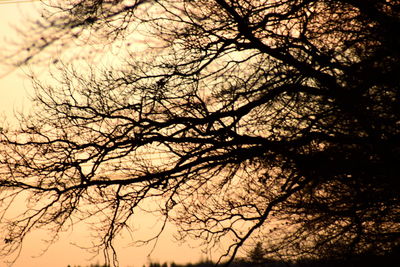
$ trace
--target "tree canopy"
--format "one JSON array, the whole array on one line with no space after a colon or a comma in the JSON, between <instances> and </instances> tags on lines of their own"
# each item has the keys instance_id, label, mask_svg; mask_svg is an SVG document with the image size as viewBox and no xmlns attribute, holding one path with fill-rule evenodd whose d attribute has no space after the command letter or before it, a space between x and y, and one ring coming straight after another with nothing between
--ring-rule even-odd
<instances>
[{"instance_id":1,"label":"tree canopy","mask_svg":"<svg viewBox=\"0 0 400 267\"><path fill-rule=\"evenodd\" d=\"M35 89L34 108L30 114L21 117L19 127L2 129L0 160L0 216L1 256L18 252L26 235L37 229L48 229L53 238L79 221L90 222L94 233L93 246L104 251L108 262L114 258L113 241L118 234L129 229L138 211L144 209L158 211L166 223L173 223L179 228L179 238L203 240L207 249L223 246L222 258L233 260L245 245L261 239L267 256L289 259L306 255L313 257L335 256L340 257L363 253L385 255L399 245L400 90L400 1L392 0L107 0L48 1L40 20L30 22L30 32L21 32L22 40L6 59L15 66L51 63L55 80L46 84L33 77ZM106 51L117 51L119 62L97 64ZM18 199L25 199L27 204L16 217L7 216ZM82 58L90 63L82 68Z\"/></svg>"}]
</instances>

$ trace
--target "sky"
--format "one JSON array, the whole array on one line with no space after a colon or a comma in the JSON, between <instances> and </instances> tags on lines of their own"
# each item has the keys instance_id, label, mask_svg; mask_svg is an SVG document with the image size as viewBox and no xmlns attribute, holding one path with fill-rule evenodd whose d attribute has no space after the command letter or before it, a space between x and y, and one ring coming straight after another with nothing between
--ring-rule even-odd
<instances>
[{"instance_id":1,"label":"sky","mask_svg":"<svg viewBox=\"0 0 400 267\"><path fill-rule=\"evenodd\" d=\"M18 258L12 267L65 267L69 265L73 266L77 265L86 266L93 263L102 263L102 257L91 259L92 255L72 244L88 240L86 228L77 226L73 230L66 233L61 236L58 242L50 246L48 250L43 254L46 244L42 242L44 232L35 232L28 237ZM184 263L195 262L201 259L205 259L207 256L201 253L199 248L191 248L188 244L179 246L173 239L174 228L170 226L161 238L152 254L148 257L152 247L150 246L137 248L130 246L131 240L123 237L119 239L118 249L120 266L122 267L141 266L150 261ZM5 118L11 123L16 122L14 117L15 111L22 111L27 112L30 106L29 95L32 94L31 83L24 74L24 71L19 69L11 71L5 69L0 62L0 123ZM19 37L11 27L15 25L23 25L25 16L34 16L35 12L34 3L27 1L8 1L0 0L0 43L1 47L5 47L9 45L9 41ZM151 231L154 226L150 218L142 217L139 221L137 227L139 231L138 233ZM4 259L0 258L0 266L5 266Z\"/></svg>"},{"instance_id":2,"label":"sky","mask_svg":"<svg viewBox=\"0 0 400 267\"><path fill-rule=\"evenodd\" d=\"M24 103L28 104L26 100L28 99L30 81L26 79L22 70L15 70L11 72L9 69L5 69L0 63L0 115L9 117L13 115L17 107L22 108ZM16 24L21 23L25 14L27 14L27 6L33 11L32 4L16 4L18 3L5 4L0 1L0 41L1 47L6 47L8 42L15 37L15 34L12 27ZM2 49L0 53L4 53Z\"/></svg>"}]
</instances>

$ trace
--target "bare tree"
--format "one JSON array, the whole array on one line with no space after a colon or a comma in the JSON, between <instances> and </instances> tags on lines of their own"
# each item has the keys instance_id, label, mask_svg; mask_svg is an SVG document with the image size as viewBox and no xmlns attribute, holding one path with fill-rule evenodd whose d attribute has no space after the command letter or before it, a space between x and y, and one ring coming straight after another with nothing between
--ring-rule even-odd
<instances>
[{"instance_id":1,"label":"bare tree","mask_svg":"<svg viewBox=\"0 0 400 267\"><path fill-rule=\"evenodd\" d=\"M166 222L176 223L182 239L190 238L201 239L208 248L228 244L222 256L233 260L242 246L262 236L268 257L333 256L341 257L362 253L388 254L399 243L399 134L400 36L400 1L362 0L193 0L135 0L77 0L55 2L44 12L41 20L32 23L32 29L20 46L21 50L7 58L15 64L38 64L53 57L61 48L90 46L96 53L88 56L94 63L105 44L123 44L128 55L121 66L80 70L67 63L58 63L57 82L50 85L35 80L36 95L34 112L20 120L20 129L2 131L1 174L1 216L5 218L16 199L25 198L29 205L15 218L1 221L2 256L18 251L26 234L36 229L49 229L54 237L78 221L88 221L98 235L93 246L104 251L108 262L116 257L112 242L116 235L129 227L137 211L146 207L157 210ZM128 43L135 38L145 38L150 42L146 54L130 53Z\"/></svg>"}]
</instances>

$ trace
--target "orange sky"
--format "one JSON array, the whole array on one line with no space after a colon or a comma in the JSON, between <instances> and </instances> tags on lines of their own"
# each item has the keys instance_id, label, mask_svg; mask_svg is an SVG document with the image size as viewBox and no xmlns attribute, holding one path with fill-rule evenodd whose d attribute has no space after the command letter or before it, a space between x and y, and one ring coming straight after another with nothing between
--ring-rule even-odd
<instances>
[{"instance_id":1,"label":"orange sky","mask_svg":"<svg viewBox=\"0 0 400 267\"><path fill-rule=\"evenodd\" d=\"M70 266L79 265L85 266L91 263L102 262L101 258L89 260L91 255L79 248L70 244L72 242L78 242L88 240L87 236L88 232L79 227L74 227L74 231L65 233L56 244L52 245L44 255L40 256L41 252L46 246L41 240L43 233L33 233L27 241L23 248L21 255L13 266L16 267L54 267L72 265ZM5 68L0 64L0 116L7 117L7 121L13 121L13 114L14 110L22 110L27 111L29 108L29 101L27 95L31 92L29 80L24 77L22 71L18 70L12 72L5 75ZM167 230L163 237L159 242L155 250L151 256L151 260L162 262L170 262L174 261L178 263L194 262L207 256L201 254L199 249L188 248L190 246L179 246L173 241L172 230ZM7 46L6 40L16 38L15 32L11 29L10 25L21 25L24 21L24 15L33 15L35 10L32 3L11 3L5 4L0 0L0 42L2 47ZM137 266L142 266L150 260L147 256L152 247L138 248L129 246L130 240L127 238L121 240L119 250L120 267ZM139 232L143 232L150 231L152 227L152 221L142 218L138 224ZM0 259L0 266L4 266L4 259Z\"/></svg>"}]
</instances>

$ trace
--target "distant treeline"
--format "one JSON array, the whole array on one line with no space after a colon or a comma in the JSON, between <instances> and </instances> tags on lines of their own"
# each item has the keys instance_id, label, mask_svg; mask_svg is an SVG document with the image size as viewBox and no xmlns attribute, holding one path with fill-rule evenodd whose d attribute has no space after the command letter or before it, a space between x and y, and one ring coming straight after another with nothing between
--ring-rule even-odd
<instances>
[{"instance_id":1,"label":"distant treeline","mask_svg":"<svg viewBox=\"0 0 400 267\"><path fill-rule=\"evenodd\" d=\"M315 259L307 258L299 259L295 261L287 261L268 258L261 242L260 242L248 253L247 257L238 259L232 262L228 267L390 267L399 266L400 258L400 247L397 247L388 254L384 256L366 254L349 256L348 258L339 258L332 254L331 258ZM172 263L151 263L147 266L143 264L143 267L205 267L224 266L226 263L217 264L208 260L197 263L180 264Z\"/></svg>"},{"instance_id":2,"label":"distant treeline","mask_svg":"<svg viewBox=\"0 0 400 267\"><path fill-rule=\"evenodd\" d=\"M235 261L228 266L233 267L393 267L397 266L400 261L400 255L394 255L390 256L362 256L344 260L330 260L328 259L324 260L304 259L294 262L290 262L271 260L266 260L262 263L256 263L245 260L241 260ZM171 263L160 263L154 262L147 265L143 265L143 267L206 267L223 266L224 262L218 265L211 261L201 261L197 263L177 264L173 262ZM101 264L92 264L86 267L110 267L109 265ZM73 266L76 267L82 267L80 266ZM70 264L68 267L72 267Z\"/></svg>"},{"instance_id":3,"label":"distant treeline","mask_svg":"<svg viewBox=\"0 0 400 267\"><path fill-rule=\"evenodd\" d=\"M400 255L384 256L360 256L345 260L346 259L339 260L327 259L323 260L307 259L302 259L295 262L289 262L273 260L266 260L262 263L257 263L245 260L241 260L235 261L228 266L231 267L392 267L399 266L400 259ZM206 267L223 266L224 264L217 265L213 262L209 261L202 261L198 263L179 264L173 263L150 263L147 265L142 266L144 267Z\"/></svg>"},{"instance_id":4,"label":"distant treeline","mask_svg":"<svg viewBox=\"0 0 400 267\"><path fill-rule=\"evenodd\" d=\"M397 250L387 256L365 255L354 256L347 259L300 259L296 261L291 261L275 260L261 257L264 255L258 255L250 252L249 257L236 260L229 265L229 267L392 267L399 266L400 258L400 254ZM178 264L173 262L167 263L162 263L152 262L147 265L143 265L143 267L206 267L223 266L226 264L224 263L217 264L209 260L203 260L197 263ZM86 267L110 267L109 265L101 264L92 264ZM81 266L72 266L75 267L83 267ZM68 267L72 267L70 264Z\"/></svg>"}]
</instances>

